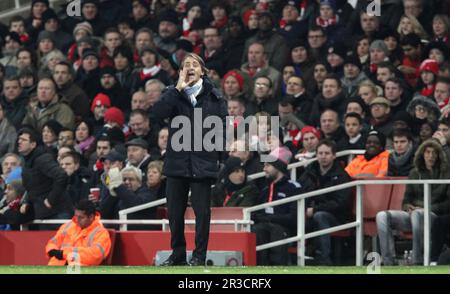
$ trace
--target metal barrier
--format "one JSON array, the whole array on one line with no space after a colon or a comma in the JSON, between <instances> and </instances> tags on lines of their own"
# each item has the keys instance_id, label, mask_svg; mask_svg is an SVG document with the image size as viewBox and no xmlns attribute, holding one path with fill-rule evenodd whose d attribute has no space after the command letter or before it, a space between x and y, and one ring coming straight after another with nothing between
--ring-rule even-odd
<instances>
[{"instance_id":1,"label":"metal barrier","mask_svg":"<svg viewBox=\"0 0 450 294\"><path fill-rule=\"evenodd\" d=\"M279 200L247 208L243 211L245 220L250 220L252 212L267 208L285 204L297 201L298 214L297 215L297 235L289 238L257 246L256 249L258 251L286 244L293 242L297 242L297 261L299 265L305 266L305 240L338 231L352 228L356 228L356 266L362 266L363 262L363 204L362 185L369 185L392 184L417 184L424 185L424 265L428 266L430 262L430 211L431 207L430 202L430 184L450 184L450 180L357 180L351 182L294 196ZM348 223L326 229L305 234L305 199L352 187L356 187L356 220Z\"/></svg>"},{"instance_id":2,"label":"metal barrier","mask_svg":"<svg viewBox=\"0 0 450 294\"><path fill-rule=\"evenodd\" d=\"M5 0L5 5L0 12L0 21L4 21L16 15L22 15L31 9L31 1L26 2L28 3L22 3L25 1L15 0L14 1L14 2L12 6L6 5L8 4ZM55 7L56 2L57 3L64 2L61 0L49 0L50 6L51 7Z\"/></svg>"}]
</instances>

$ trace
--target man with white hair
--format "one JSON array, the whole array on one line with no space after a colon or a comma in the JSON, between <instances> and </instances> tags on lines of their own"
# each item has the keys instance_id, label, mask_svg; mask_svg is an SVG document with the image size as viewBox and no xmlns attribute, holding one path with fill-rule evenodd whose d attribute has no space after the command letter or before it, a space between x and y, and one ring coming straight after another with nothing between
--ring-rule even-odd
<instances>
[{"instance_id":1,"label":"man with white hair","mask_svg":"<svg viewBox=\"0 0 450 294\"><path fill-rule=\"evenodd\" d=\"M127 166L120 171L118 167L111 168L108 173L109 178L108 191L105 198L101 201L100 210L102 215L106 215L110 218L118 219L118 212L124 209L143 204L156 200L156 199L149 191L146 185L143 184L143 177L142 172L140 169L133 166ZM128 215L128 219L154 219L156 216L156 208L149 208L151 209L142 210ZM153 226L149 226L136 225L127 227L131 230L142 230L157 229Z\"/></svg>"}]
</instances>

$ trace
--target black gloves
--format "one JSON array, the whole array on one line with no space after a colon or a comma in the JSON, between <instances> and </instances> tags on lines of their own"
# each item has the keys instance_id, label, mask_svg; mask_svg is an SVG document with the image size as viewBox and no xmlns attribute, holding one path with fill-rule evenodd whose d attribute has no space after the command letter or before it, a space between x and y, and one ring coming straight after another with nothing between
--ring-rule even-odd
<instances>
[{"instance_id":1,"label":"black gloves","mask_svg":"<svg viewBox=\"0 0 450 294\"><path fill-rule=\"evenodd\" d=\"M53 249L49 251L48 254L50 257L54 257L58 259L58 260L62 260L64 259L63 256L63 252L64 251L60 250Z\"/></svg>"}]
</instances>

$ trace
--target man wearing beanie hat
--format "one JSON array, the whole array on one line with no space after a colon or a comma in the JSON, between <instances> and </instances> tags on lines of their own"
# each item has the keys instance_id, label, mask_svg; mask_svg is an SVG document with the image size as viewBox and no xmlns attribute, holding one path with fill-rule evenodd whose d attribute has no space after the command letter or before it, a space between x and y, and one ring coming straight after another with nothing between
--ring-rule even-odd
<instances>
[{"instance_id":1,"label":"man wearing beanie hat","mask_svg":"<svg viewBox=\"0 0 450 294\"><path fill-rule=\"evenodd\" d=\"M73 42L73 39L71 35L61 30L61 23L57 15L53 9L49 8L42 15L42 23L44 26L44 30L50 33L55 44L55 47L63 52L67 52L70 46Z\"/></svg>"},{"instance_id":2,"label":"man wearing beanie hat","mask_svg":"<svg viewBox=\"0 0 450 294\"><path fill-rule=\"evenodd\" d=\"M93 35L93 29L90 23L85 21L86 22L81 22L77 24L73 30L73 37L77 40L78 40L77 35L89 36L89 37ZM80 31L84 31L84 33L80 33Z\"/></svg>"},{"instance_id":3,"label":"man wearing beanie hat","mask_svg":"<svg viewBox=\"0 0 450 294\"><path fill-rule=\"evenodd\" d=\"M306 126L301 129L301 142L303 146L303 147L295 156L296 159L300 161L311 159L315 157L316 157L316 149L319 142L322 136L321 132L317 129L314 127L310 126Z\"/></svg>"},{"instance_id":4,"label":"man wearing beanie hat","mask_svg":"<svg viewBox=\"0 0 450 294\"><path fill-rule=\"evenodd\" d=\"M263 189L258 200L258 204L268 203L288 197L300 194L302 190L300 184L294 181L290 180L287 174L287 167L293 154L285 147L278 147L272 151L268 157L268 161L264 165L264 170L268 185ZM256 223L252 228L252 232L256 233L257 245L264 244L286 238L293 233L295 229L297 211L295 202L267 208L259 211L252 215L252 219ZM270 249L257 252L257 265L288 265L288 245L282 245Z\"/></svg>"},{"instance_id":5,"label":"man wearing beanie hat","mask_svg":"<svg viewBox=\"0 0 450 294\"><path fill-rule=\"evenodd\" d=\"M105 111L104 118L105 123L111 126L112 127L117 127L122 128L124 125L125 120L123 112L118 108L116 107L111 107Z\"/></svg>"},{"instance_id":6,"label":"man wearing beanie hat","mask_svg":"<svg viewBox=\"0 0 450 294\"><path fill-rule=\"evenodd\" d=\"M222 87L224 90L224 94L227 99L241 95L244 89L244 82L245 84L244 78L241 73L235 70L234 70L227 72L224 76L222 80Z\"/></svg>"},{"instance_id":7,"label":"man wearing beanie hat","mask_svg":"<svg viewBox=\"0 0 450 294\"><path fill-rule=\"evenodd\" d=\"M388 171L389 151L385 149L386 142L386 138L384 134L378 131L374 130L369 133L366 142L366 151L364 155L359 155L353 160L349 164L345 169L351 177L385 177Z\"/></svg>"},{"instance_id":8,"label":"man wearing beanie hat","mask_svg":"<svg viewBox=\"0 0 450 294\"><path fill-rule=\"evenodd\" d=\"M102 93L100 93L96 95L91 104L91 111L93 115L94 131L92 132L94 136L100 133L103 128L104 124L104 116L107 109L111 107L111 103L109 97Z\"/></svg>"},{"instance_id":9,"label":"man wearing beanie hat","mask_svg":"<svg viewBox=\"0 0 450 294\"><path fill-rule=\"evenodd\" d=\"M317 149L317 160L306 167L307 168L298 181L305 187L303 191L312 191L332 187L352 181L350 177L336 158L336 144L330 140L326 139L319 142ZM350 218L351 206L351 188L339 190L306 200L306 218L307 227L310 227L312 231L318 231L342 224L348 222ZM331 235L324 235L319 237L315 238L315 254L314 258L315 264L328 266L332 265L331 254Z\"/></svg>"},{"instance_id":10,"label":"man wearing beanie hat","mask_svg":"<svg viewBox=\"0 0 450 294\"><path fill-rule=\"evenodd\" d=\"M15 74L15 69L17 66L17 59L16 55L18 51L22 46L22 42L21 42L19 34L15 32L9 32L4 38L4 46L2 52L4 56L0 59L0 63L5 66L5 74L10 75Z\"/></svg>"},{"instance_id":11,"label":"man wearing beanie hat","mask_svg":"<svg viewBox=\"0 0 450 294\"><path fill-rule=\"evenodd\" d=\"M125 113L129 112L131 107L130 102L130 97L129 93L125 90L117 79L116 75L116 71L114 67L105 66L100 71L100 93L107 95L110 99L111 105L119 108Z\"/></svg>"},{"instance_id":12,"label":"man wearing beanie hat","mask_svg":"<svg viewBox=\"0 0 450 294\"><path fill-rule=\"evenodd\" d=\"M360 83L368 78L362 70L362 65L358 56L354 55L346 56L343 64L344 66L343 70L344 75L341 80L343 87L346 91L346 97L352 97L357 95L359 86Z\"/></svg>"},{"instance_id":13,"label":"man wearing beanie hat","mask_svg":"<svg viewBox=\"0 0 450 294\"><path fill-rule=\"evenodd\" d=\"M211 193L211 206L216 207L246 207L255 205L259 194L259 191L255 184L251 181L247 181L247 177L243 163L240 158L236 157L230 156L225 163L225 164L218 177L216 184Z\"/></svg>"},{"instance_id":14,"label":"man wearing beanie hat","mask_svg":"<svg viewBox=\"0 0 450 294\"><path fill-rule=\"evenodd\" d=\"M178 36L180 31L179 26L179 22L177 13L173 9L168 9L161 13L159 19L158 30L158 34L155 38L155 46L170 53L174 53L176 49L176 40Z\"/></svg>"}]
</instances>

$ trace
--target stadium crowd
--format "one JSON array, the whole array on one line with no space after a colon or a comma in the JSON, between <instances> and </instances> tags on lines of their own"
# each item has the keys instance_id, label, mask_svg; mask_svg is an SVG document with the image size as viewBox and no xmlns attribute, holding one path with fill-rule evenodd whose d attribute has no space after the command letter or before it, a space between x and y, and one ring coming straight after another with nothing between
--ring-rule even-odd
<instances>
[{"instance_id":1,"label":"stadium crowd","mask_svg":"<svg viewBox=\"0 0 450 294\"><path fill-rule=\"evenodd\" d=\"M118 218L118 211L165 197L166 179L164 163L171 127L154 110L166 88L176 84L181 63L188 52L197 54L204 60L208 73L204 78L220 90L236 129L251 115L258 124L279 115L281 127L275 132L268 123L264 132L247 133L235 140L221 158L221 168L211 193L211 206L251 206L346 182L358 177L407 177L411 179L450 179L450 3L443 0L383 0L377 17L368 8L373 1L357 0L178 0L81 0L81 16L68 17L65 6L50 8L48 0L32 0L28 17L14 16L6 23L0 23L1 54L0 65L0 129L1 187L0 220L3 229L13 229L34 219L70 219L80 201L88 199L95 203L98 213L89 212L93 220ZM407 186L402 211L380 212L377 217L381 251L385 265L396 264L394 235L400 230L413 233L413 263L423 263L423 186ZM351 190L343 190L316 197L307 203L307 229L316 230L347 222L352 216ZM445 247L450 229L450 190L448 185L432 185L432 261L449 262ZM293 205L282 205L253 215L258 244L281 239L295 232L297 210ZM287 245L258 252L258 264L289 264ZM318 264L332 265L330 235L316 238L314 255ZM314 158L319 160L301 169L297 181L291 181L287 171L288 164ZM348 164L336 158L336 151L362 149L367 151ZM156 208L129 214L130 219L157 219ZM263 171L266 176L252 182L246 176ZM260 156L270 154L272 163L261 163ZM129 229L159 229L153 226L129 226Z\"/></svg>"}]
</instances>

